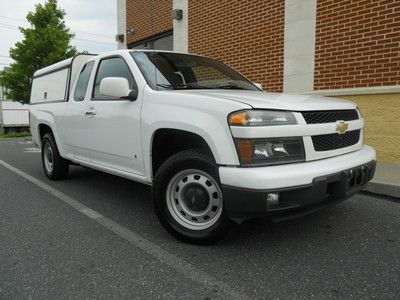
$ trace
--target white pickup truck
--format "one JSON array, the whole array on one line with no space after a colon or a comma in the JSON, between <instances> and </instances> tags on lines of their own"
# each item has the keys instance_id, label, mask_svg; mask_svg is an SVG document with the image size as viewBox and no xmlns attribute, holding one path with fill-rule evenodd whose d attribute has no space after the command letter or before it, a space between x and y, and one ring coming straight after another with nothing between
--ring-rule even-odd
<instances>
[{"instance_id":1,"label":"white pickup truck","mask_svg":"<svg viewBox=\"0 0 400 300\"><path fill-rule=\"evenodd\" d=\"M208 243L214 241L224 233L231 220L238 222L254 217L265 216L275 221L300 216L347 199L362 189L374 177L376 154L373 148L363 144L364 121L356 105L348 101L308 95L295 95L265 92L236 71L220 62L206 57L174 52L121 50L97 55L80 55L39 70L34 74L32 82L30 127L35 143L41 147L44 172L52 180L67 178L70 163L78 164L151 185L155 210L162 225L178 239L195 243Z\"/></svg>"}]
</instances>

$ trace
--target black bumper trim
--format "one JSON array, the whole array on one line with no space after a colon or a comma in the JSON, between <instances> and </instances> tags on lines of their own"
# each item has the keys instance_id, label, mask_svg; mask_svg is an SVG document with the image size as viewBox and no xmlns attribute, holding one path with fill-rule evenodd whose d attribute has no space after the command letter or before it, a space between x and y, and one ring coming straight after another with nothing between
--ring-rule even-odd
<instances>
[{"instance_id":1,"label":"black bumper trim","mask_svg":"<svg viewBox=\"0 0 400 300\"><path fill-rule=\"evenodd\" d=\"M270 190L254 190L223 185L222 189L224 197L224 207L230 217L238 222L248 219L257 217L266 216L275 221L279 221L299 217L311 213L327 206L333 205L349 198L364 188L373 177L375 172L376 161L370 161L370 162L336 173L314 178L311 184L300 186ZM267 193L280 193L280 199L279 204L268 206L266 201Z\"/></svg>"}]
</instances>

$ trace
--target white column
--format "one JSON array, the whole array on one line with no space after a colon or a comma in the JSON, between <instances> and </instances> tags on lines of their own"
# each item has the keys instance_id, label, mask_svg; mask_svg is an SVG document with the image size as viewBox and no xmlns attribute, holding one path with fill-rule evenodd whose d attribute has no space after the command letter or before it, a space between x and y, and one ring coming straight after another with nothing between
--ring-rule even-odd
<instances>
[{"instance_id":1,"label":"white column","mask_svg":"<svg viewBox=\"0 0 400 300\"><path fill-rule=\"evenodd\" d=\"M173 20L173 47L174 51L184 52L188 52L188 0L173 0L173 9L180 9L184 12L181 20Z\"/></svg>"},{"instance_id":2,"label":"white column","mask_svg":"<svg viewBox=\"0 0 400 300\"><path fill-rule=\"evenodd\" d=\"M310 92L314 90L314 79L316 26L316 4L317 0L285 0L285 20L284 43L284 92L295 92L299 93L306 92Z\"/></svg>"},{"instance_id":3,"label":"white column","mask_svg":"<svg viewBox=\"0 0 400 300\"><path fill-rule=\"evenodd\" d=\"M4 91L2 86L0 86L0 87L2 90L2 94L0 98L0 134L3 134L4 133L3 120L3 111L2 107L3 103L2 104L3 99Z\"/></svg>"},{"instance_id":4,"label":"white column","mask_svg":"<svg viewBox=\"0 0 400 300\"><path fill-rule=\"evenodd\" d=\"M124 40L121 44L121 42L117 42L117 45L118 49L125 49L127 48L126 41L126 28L127 30L126 20L127 16L126 15L126 0L117 0L117 34L123 34L124 36Z\"/></svg>"}]
</instances>

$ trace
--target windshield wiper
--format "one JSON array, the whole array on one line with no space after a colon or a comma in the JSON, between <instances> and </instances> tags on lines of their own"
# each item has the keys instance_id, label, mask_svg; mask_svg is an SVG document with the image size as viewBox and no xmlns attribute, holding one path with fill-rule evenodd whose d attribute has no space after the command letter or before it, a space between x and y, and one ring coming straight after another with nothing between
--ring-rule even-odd
<instances>
[{"instance_id":1,"label":"windshield wiper","mask_svg":"<svg viewBox=\"0 0 400 300\"><path fill-rule=\"evenodd\" d=\"M245 90L245 88L235 85L223 85L214 87L216 89L230 89Z\"/></svg>"},{"instance_id":2,"label":"windshield wiper","mask_svg":"<svg viewBox=\"0 0 400 300\"><path fill-rule=\"evenodd\" d=\"M196 85L196 86L184 83L179 83L177 84L157 84L157 86L158 86L169 89L207 89L207 87L199 86Z\"/></svg>"},{"instance_id":3,"label":"windshield wiper","mask_svg":"<svg viewBox=\"0 0 400 300\"><path fill-rule=\"evenodd\" d=\"M183 84L157 84L157 86L158 86L169 89L174 89L182 87L183 87L187 86Z\"/></svg>"}]
</instances>

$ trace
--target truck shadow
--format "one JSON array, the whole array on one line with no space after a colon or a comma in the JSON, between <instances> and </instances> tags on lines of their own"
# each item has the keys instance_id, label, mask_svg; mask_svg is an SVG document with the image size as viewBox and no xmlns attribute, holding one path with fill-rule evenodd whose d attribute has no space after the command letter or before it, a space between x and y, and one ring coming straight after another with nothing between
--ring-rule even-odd
<instances>
[{"instance_id":1,"label":"truck shadow","mask_svg":"<svg viewBox=\"0 0 400 300\"><path fill-rule=\"evenodd\" d=\"M69 179L63 183L69 194L73 191L72 197L79 197L79 201L109 218L134 231L146 232L146 236L163 239L173 239L161 227L154 213L151 198L151 187L116 176L82 167L72 166L70 172ZM278 223L273 223L266 218L260 218L247 221L239 225L234 223L225 238L214 246L221 247L231 246L239 241L254 244L279 243L294 239L307 239L308 235L319 234L333 239L334 224L343 224L351 209L345 202L303 217Z\"/></svg>"},{"instance_id":2,"label":"truck shadow","mask_svg":"<svg viewBox=\"0 0 400 300\"><path fill-rule=\"evenodd\" d=\"M346 216L346 208L340 207L329 207L319 211L315 212L311 214L294 219L275 223L267 218L259 218L246 221L239 225L235 224L232 229L228 234L225 240L225 244L229 245L240 240L253 243L253 245L258 244L265 244L267 242L270 247L272 243L281 244L290 241L292 245L294 240L306 240L312 236L324 236L331 239L335 237L334 233L336 229L335 223L341 223Z\"/></svg>"}]
</instances>

